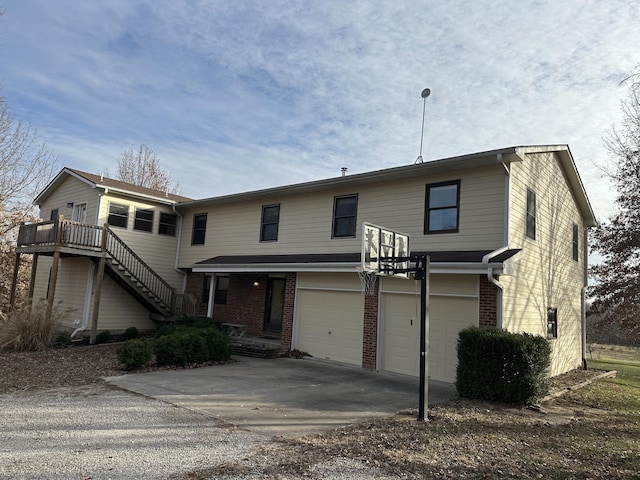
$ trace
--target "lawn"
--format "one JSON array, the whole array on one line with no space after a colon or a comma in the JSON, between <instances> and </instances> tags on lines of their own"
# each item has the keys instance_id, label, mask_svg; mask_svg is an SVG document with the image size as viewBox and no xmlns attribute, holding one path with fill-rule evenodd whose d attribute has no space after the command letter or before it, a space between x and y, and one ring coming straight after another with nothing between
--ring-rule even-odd
<instances>
[{"instance_id":1,"label":"lawn","mask_svg":"<svg viewBox=\"0 0 640 480\"><path fill-rule=\"evenodd\" d=\"M363 478L434 478L438 479L471 478L475 479L514 478L594 479L603 478L640 478L640 360L601 357L588 363L591 368L614 369L619 372L617 378L603 379L544 404L541 412L494 403L458 400L430 409L430 422L420 423L415 421L415 412L360 424L294 440L283 440L260 447L253 455L240 461L190 473L186 478L194 479L217 478L226 474L256 478L323 478L317 475L322 464L342 467L346 478L368 472Z\"/></svg>"}]
</instances>

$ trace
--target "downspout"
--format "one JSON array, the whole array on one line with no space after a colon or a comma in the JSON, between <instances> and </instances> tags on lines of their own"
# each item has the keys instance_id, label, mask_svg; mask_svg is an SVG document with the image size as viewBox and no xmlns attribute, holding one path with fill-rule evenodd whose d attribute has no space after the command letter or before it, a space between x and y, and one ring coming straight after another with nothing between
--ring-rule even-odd
<instances>
[{"instance_id":1,"label":"downspout","mask_svg":"<svg viewBox=\"0 0 640 480\"><path fill-rule=\"evenodd\" d=\"M583 261L584 281L584 285L581 290L582 298L581 300L582 304L581 312L582 316L582 367L585 371L587 368L587 361L586 354L587 350L586 333L586 299L588 284L588 229L583 227Z\"/></svg>"},{"instance_id":2,"label":"downspout","mask_svg":"<svg viewBox=\"0 0 640 480\"><path fill-rule=\"evenodd\" d=\"M177 242L175 259L174 268L175 271L183 276L182 294L186 291L187 276L186 272L182 271L179 267L179 262L181 247L182 236L183 230L183 217L176 209L173 203L172 208L173 212L180 218L180 224L178 234L178 238Z\"/></svg>"},{"instance_id":3,"label":"downspout","mask_svg":"<svg viewBox=\"0 0 640 480\"><path fill-rule=\"evenodd\" d=\"M92 261L90 264L87 282L87 290L85 296L85 302L83 311L82 324L71 333L70 338L73 339L76 334L87 329L90 314L91 302L91 293L93 290L93 282L95 270L95 265ZM95 221L95 225L100 226L100 214L102 203L103 194L98 194L96 214Z\"/></svg>"}]
</instances>

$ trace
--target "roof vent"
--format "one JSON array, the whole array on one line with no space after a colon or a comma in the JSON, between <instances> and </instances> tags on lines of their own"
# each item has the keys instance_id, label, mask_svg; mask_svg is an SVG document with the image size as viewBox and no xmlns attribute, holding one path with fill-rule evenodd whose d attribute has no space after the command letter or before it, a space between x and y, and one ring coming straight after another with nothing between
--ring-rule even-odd
<instances>
[{"instance_id":1,"label":"roof vent","mask_svg":"<svg viewBox=\"0 0 640 480\"><path fill-rule=\"evenodd\" d=\"M341 172L343 177L346 176L346 171L347 173L348 169L347 167L341 167Z\"/></svg>"}]
</instances>

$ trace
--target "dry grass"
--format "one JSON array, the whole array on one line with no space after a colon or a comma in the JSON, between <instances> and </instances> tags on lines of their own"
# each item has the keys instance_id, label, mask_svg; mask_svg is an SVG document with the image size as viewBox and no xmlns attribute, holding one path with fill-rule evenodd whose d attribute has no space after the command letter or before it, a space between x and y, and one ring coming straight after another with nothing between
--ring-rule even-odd
<instances>
[{"instance_id":1,"label":"dry grass","mask_svg":"<svg viewBox=\"0 0 640 480\"><path fill-rule=\"evenodd\" d=\"M51 315L47 315L47 304L44 300L33 304L29 303L18 305L12 310L8 314L0 324L0 350L33 351L41 351L49 348L53 336L57 332L57 328L61 321L70 312L59 304L53 306Z\"/></svg>"}]
</instances>

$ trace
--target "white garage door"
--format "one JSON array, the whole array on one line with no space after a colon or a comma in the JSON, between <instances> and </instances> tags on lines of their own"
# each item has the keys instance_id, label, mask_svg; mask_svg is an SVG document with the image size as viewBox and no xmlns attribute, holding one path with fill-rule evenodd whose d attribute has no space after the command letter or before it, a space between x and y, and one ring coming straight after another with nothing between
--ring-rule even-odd
<instances>
[{"instance_id":1,"label":"white garage door","mask_svg":"<svg viewBox=\"0 0 640 480\"><path fill-rule=\"evenodd\" d=\"M457 336L459 331L468 326L478 324L478 298L468 297L431 296L429 308L430 333L429 342L429 377L436 380L455 382L457 362ZM381 361L383 370L410 375L419 375L419 346L420 314L415 295L395 293L383 293L382 322L383 327Z\"/></svg>"},{"instance_id":2,"label":"white garage door","mask_svg":"<svg viewBox=\"0 0 640 480\"><path fill-rule=\"evenodd\" d=\"M358 292L327 290L299 289L297 300L297 336L296 348L309 353L315 357L357 365L362 365L363 316L364 310L364 302L362 294Z\"/></svg>"}]
</instances>

